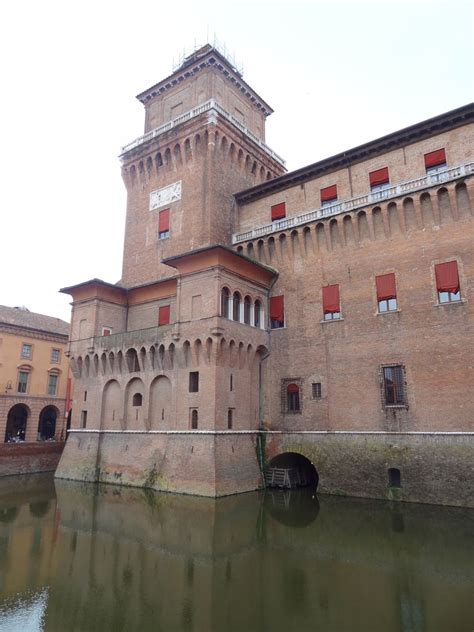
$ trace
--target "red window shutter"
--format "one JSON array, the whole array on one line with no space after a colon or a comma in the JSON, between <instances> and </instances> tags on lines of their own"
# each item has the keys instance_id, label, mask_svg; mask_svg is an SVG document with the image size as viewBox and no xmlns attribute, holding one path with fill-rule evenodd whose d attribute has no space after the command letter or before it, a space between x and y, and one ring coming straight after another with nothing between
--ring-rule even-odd
<instances>
[{"instance_id":1,"label":"red window shutter","mask_svg":"<svg viewBox=\"0 0 474 632\"><path fill-rule=\"evenodd\" d=\"M384 275L376 276L376 280L377 298L378 301L394 299L396 298L396 292L395 273L390 273Z\"/></svg>"},{"instance_id":2,"label":"red window shutter","mask_svg":"<svg viewBox=\"0 0 474 632\"><path fill-rule=\"evenodd\" d=\"M272 221L278 220L286 217L286 203L284 202L271 206L271 217Z\"/></svg>"},{"instance_id":3,"label":"red window shutter","mask_svg":"<svg viewBox=\"0 0 474 632\"><path fill-rule=\"evenodd\" d=\"M327 187L320 190L320 196L321 202L336 200L338 196L337 195L337 185L333 185L328 187Z\"/></svg>"},{"instance_id":4,"label":"red window shutter","mask_svg":"<svg viewBox=\"0 0 474 632\"><path fill-rule=\"evenodd\" d=\"M292 383L287 386L287 392L290 393L297 393L299 392L299 388L297 384Z\"/></svg>"},{"instance_id":5,"label":"red window shutter","mask_svg":"<svg viewBox=\"0 0 474 632\"><path fill-rule=\"evenodd\" d=\"M426 154L424 156L425 167L428 168L438 166L446 163L446 157L444 148L437 150L433 151Z\"/></svg>"},{"instance_id":6,"label":"red window shutter","mask_svg":"<svg viewBox=\"0 0 474 632\"><path fill-rule=\"evenodd\" d=\"M378 170L369 173L369 179L371 187L385 184L389 182L389 174L388 167L385 167Z\"/></svg>"},{"instance_id":7,"label":"red window shutter","mask_svg":"<svg viewBox=\"0 0 474 632\"><path fill-rule=\"evenodd\" d=\"M159 212L159 233L166 232L170 231L170 222L169 209L165 209Z\"/></svg>"},{"instance_id":8,"label":"red window shutter","mask_svg":"<svg viewBox=\"0 0 474 632\"><path fill-rule=\"evenodd\" d=\"M158 324L159 326L164 325L166 325L170 323L170 305L164 305L166 306L161 306L159 309Z\"/></svg>"},{"instance_id":9,"label":"red window shutter","mask_svg":"<svg viewBox=\"0 0 474 632\"><path fill-rule=\"evenodd\" d=\"M111 332L111 330L107 328L104 328L103 331L103 336L110 336Z\"/></svg>"},{"instance_id":10,"label":"red window shutter","mask_svg":"<svg viewBox=\"0 0 474 632\"><path fill-rule=\"evenodd\" d=\"M275 321L284 322L284 296L283 295L270 298L270 319Z\"/></svg>"},{"instance_id":11,"label":"red window shutter","mask_svg":"<svg viewBox=\"0 0 474 632\"><path fill-rule=\"evenodd\" d=\"M322 288L323 298L323 310L324 314L331 313L336 313L340 312L340 306L339 285L339 284L326 286Z\"/></svg>"},{"instance_id":12,"label":"red window shutter","mask_svg":"<svg viewBox=\"0 0 474 632\"><path fill-rule=\"evenodd\" d=\"M460 287L457 263L456 261L452 261L435 265L435 272L437 287L438 292L448 292L455 293L459 292Z\"/></svg>"}]
</instances>

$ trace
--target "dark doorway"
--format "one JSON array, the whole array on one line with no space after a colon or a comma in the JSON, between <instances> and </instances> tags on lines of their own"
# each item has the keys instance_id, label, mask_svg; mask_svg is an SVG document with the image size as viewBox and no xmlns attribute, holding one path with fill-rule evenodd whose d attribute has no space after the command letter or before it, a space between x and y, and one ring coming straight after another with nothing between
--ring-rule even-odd
<instances>
[{"instance_id":1,"label":"dark doorway","mask_svg":"<svg viewBox=\"0 0 474 632\"><path fill-rule=\"evenodd\" d=\"M399 469L395 468L390 468L388 471L389 482L389 486L392 487L400 488L401 486L401 474Z\"/></svg>"},{"instance_id":2,"label":"dark doorway","mask_svg":"<svg viewBox=\"0 0 474 632\"><path fill-rule=\"evenodd\" d=\"M286 488L288 489L307 486L316 489L318 484L319 478L315 467L308 459L300 454L291 452L278 455L270 461L265 471L265 480L267 487Z\"/></svg>"},{"instance_id":3,"label":"dark doorway","mask_svg":"<svg viewBox=\"0 0 474 632\"><path fill-rule=\"evenodd\" d=\"M28 410L26 406L22 404L17 404L11 408L8 414L5 436L4 442L10 442L25 441L28 414Z\"/></svg>"},{"instance_id":4,"label":"dark doorway","mask_svg":"<svg viewBox=\"0 0 474 632\"><path fill-rule=\"evenodd\" d=\"M41 411L40 416L38 428L38 440L43 441L54 439L56 427L57 411L55 407L51 406L47 406Z\"/></svg>"}]
</instances>

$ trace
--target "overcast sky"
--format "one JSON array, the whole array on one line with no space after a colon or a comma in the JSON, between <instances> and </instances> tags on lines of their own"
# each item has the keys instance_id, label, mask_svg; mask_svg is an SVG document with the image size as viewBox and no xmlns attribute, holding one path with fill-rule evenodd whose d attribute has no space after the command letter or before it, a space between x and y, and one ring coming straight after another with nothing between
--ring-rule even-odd
<instances>
[{"instance_id":1,"label":"overcast sky","mask_svg":"<svg viewBox=\"0 0 474 632\"><path fill-rule=\"evenodd\" d=\"M126 198L118 158L120 147L143 133L144 112L135 95L167 76L180 55L216 35L244 66L244 78L276 111L267 121L267 144L286 160L289 171L472 101L473 86L472 11L469 3L403 2L346 3L306 1L166 2L162 0L93 1L11 0L0 8L1 98L0 139L1 224L0 233L0 305L25 305L31 310L70 320L69 297L59 294L57 289L95 277L114 283L120 279Z\"/></svg>"}]
</instances>

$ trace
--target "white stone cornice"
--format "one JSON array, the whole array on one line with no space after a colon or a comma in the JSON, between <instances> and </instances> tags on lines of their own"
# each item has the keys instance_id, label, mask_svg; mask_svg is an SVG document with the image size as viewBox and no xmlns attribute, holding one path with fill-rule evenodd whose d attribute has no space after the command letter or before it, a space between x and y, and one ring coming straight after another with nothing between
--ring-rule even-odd
<instances>
[{"instance_id":1,"label":"white stone cornice","mask_svg":"<svg viewBox=\"0 0 474 632\"><path fill-rule=\"evenodd\" d=\"M282 166L285 166L285 161L277 154L256 135L222 107L214 98L209 100L188 111L139 137L130 143L122 147L120 157L123 159L127 153L151 141L184 123L189 121L199 116L204 113L208 113L208 116L217 121L217 114L223 117L255 143L268 155Z\"/></svg>"},{"instance_id":2,"label":"white stone cornice","mask_svg":"<svg viewBox=\"0 0 474 632\"><path fill-rule=\"evenodd\" d=\"M285 230L344 213L346 213L372 205L376 205L401 196L409 196L414 193L431 187L444 184L474 174L474 161L449 168L412 180L402 182L379 191L341 201L337 201L327 206L302 212L294 216L285 218L245 232L237 233L232 236L232 243L235 244L260 238L270 234Z\"/></svg>"}]
</instances>

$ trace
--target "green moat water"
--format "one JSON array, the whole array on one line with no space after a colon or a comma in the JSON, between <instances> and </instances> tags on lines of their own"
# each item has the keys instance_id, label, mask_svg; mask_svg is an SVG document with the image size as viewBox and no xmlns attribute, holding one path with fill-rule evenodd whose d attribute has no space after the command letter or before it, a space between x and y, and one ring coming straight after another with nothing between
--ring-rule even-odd
<instances>
[{"instance_id":1,"label":"green moat water","mask_svg":"<svg viewBox=\"0 0 474 632\"><path fill-rule=\"evenodd\" d=\"M291 492L271 491L247 494L215 500L130 489L53 480L51 474L0 479L0 632L56 631L61 632L197 631L210 632L294 631L471 632L474 628L474 565L473 510L395 503L314 495L310 490Z\"/></svg>"}]
</instances>

